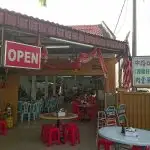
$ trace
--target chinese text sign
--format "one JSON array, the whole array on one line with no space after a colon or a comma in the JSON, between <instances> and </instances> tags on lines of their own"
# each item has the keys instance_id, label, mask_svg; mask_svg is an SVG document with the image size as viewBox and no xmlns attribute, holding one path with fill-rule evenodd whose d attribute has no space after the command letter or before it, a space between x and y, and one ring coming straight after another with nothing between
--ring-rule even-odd
<instances>
[{"instance_id":1,"label":"chinese text sign","mask_svg":"<svg viewBox=\"0 0 150 150\"><path fill-rule=\"evenodd\" d=\"M133 57L132 60L133 76L133 86L138 87L150 87L150 56L136 56L138 57Z\"/></svg>"}]
</instances>

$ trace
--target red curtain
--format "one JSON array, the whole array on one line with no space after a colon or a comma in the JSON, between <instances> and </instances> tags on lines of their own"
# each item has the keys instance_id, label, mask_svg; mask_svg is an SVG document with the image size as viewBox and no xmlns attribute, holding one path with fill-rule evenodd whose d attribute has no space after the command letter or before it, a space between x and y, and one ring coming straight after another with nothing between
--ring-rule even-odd
<instances>
[{"instance_id":1,"label":"red curtain","mask_svg":"<svg viewBox=\"0 0 150 150\"><path fill-rule=\"evenodd\" d=\"M123 76L123 82L121 78L122 85L122 87L128 90L130 90L130 89L132 86L132 58L130 52L129 46L127 43L126 48L123 54L123 55L118 56L118 60L119 62L122 57L123 59L122 65L121 69L123 70L123 74L122 73L121 77Z\"/></svg>"}]
</instances>

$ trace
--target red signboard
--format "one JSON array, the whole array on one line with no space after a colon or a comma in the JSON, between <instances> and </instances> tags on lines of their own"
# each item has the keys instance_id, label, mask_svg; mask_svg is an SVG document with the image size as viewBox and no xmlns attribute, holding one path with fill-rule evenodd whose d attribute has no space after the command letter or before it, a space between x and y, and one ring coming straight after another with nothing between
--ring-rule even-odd
<instances>
[{"instance_id":1,"label":"red signboard","mask_svg":"<svg viewBox=\"0 0 150 150\"><path fill-rule=\"evenodd\" d=\"M40 69L41 65L41 49L40 47L24 44L11 41L5 41L5 51L4 66L7 67L21 68L32 69Z\"/></svg>"}]
</instances>

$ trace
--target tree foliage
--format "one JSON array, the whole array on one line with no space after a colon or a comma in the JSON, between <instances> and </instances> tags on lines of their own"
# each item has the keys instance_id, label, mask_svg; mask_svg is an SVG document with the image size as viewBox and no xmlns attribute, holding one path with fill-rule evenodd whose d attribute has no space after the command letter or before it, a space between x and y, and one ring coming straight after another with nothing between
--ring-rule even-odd
<instances>
[{"instance_id":1,"label":"tree foliage","mask_svg":"<svg viewBox=\"0 0 150 150\"><path fill-rule=\"evenodd\" d=\"M39 2L41 5L42 6L46 7L47 5L47 0L39 0Z\"/></svg>"}]
</instances>

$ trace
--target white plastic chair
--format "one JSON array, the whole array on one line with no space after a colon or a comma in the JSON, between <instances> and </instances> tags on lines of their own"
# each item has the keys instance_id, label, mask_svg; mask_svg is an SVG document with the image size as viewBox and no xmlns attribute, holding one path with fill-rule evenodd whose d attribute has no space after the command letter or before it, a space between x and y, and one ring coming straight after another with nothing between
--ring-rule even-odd
<instances>
[{"instance_id":1,"label":"white plastic chair","mask_svg":"<svg viewBox=\"0 0 150 150\"><path fill-rule=\"evenodd\" d=\"M96 146L97 144L99 135L98 137L98 130L101 128L106 126L106 115L105 111L98 111L97 125L97 129L96 138Z\"/></svg>"},{"instance_id":2,"label":"white plastic chair","mask_svg":"<svg viewBox=\"0 0 150 150\"><path fill-rule=\"evenodd\" d=\"M97 125L98 129L100 129L102 127L106 126L106 113L103 111L98 111Z\"/></svg>"}]
</instances>

